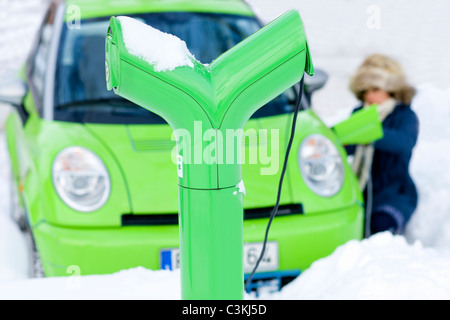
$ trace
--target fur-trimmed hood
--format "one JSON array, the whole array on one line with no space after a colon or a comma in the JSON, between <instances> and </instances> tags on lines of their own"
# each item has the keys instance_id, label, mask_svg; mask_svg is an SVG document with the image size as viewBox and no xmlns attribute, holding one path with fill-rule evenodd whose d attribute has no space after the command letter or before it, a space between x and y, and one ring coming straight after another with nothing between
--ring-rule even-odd
<instances>
[{"instance_id":1,"label":"fur-trimmed hood","mask_svg":"<svg viewBox=\"0 0 450 320\"><path fill-rule=\"evenodd\" d=\"M376 88L381 89L389 93L397 100L405 104L410 104L411 101L416 91L407 82L401 67L396 61L386 56L379 54L375 54L366 58L352 77L350 81L350 89L360 101L363 101L363 95L365 91Z\"/></svg>"}]
</instances>

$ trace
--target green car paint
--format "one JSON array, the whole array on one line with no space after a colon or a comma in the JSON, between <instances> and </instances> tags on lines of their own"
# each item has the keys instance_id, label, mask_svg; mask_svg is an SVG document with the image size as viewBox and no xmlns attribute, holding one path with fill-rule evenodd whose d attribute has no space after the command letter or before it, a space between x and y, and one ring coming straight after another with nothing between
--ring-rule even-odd
<instances>
[{"instance_id":1,"label":"green car paint","mask_svg":"<svg viewBox=\"0 0 450 320\"><path fill-rule=\"evenodd\" d=\"M116 15L119 13L123 15L153 12L211 12L223 14L233 14L238 15L255 16L249 5L241 0L197 0L193 1L179 0L136 0L130 1L125 4L120 0L100 0L96 1L88 0L67 0L67 13L65 19L66 22L72 22L76 19L85 19Z\"/></svg>"},{"instance_id":2,"label":"green car paint","mask_svg":"<svg viewBox=\"0 0 450 320\"><path fill-rule=\"evenodd\" d=\"M161 250L177 248L179 244L178 225L173 223L146 225L128 225L124 223L124 216L148 218L155 217L177 217L178 208L176 163L172 162L174 141L171 128L166 124L123 124L76 122L45 119L38 96L29 90L24 99L24 107L29 113L25 125L17 109L10 113L5 128L15 184L47 276L65 276L69 266L77 265L83 275L111 273L127 268L141 266L158 270L161 266ZM301 208L275 218L268 240L278 242L278 267L274 270L280 274L305 270L316 260L332 253L335 248L351 239L361 239L363 235L364 213L362 195L355 177L345 160L346 155L338 137L333 130L325 126L312 110L308 109L299 114L293 150L298 150L305 138L313 134L320 134L326 137L334 144L343 160L344 176L342 187L333 196L320 196L309 188L301 174L296 152L291 153L280 203L288 208L301 204ZM107 200L103 206L92 212L80 212L68 206L56 192L52 177L52 166L55 158L65 147L81 146L95 153L104 163L111 181L111 190ZM284 156L284 146L281 142L278 154L279 171L272 175L261 175L261 169L269 167L267 163L243 163L242 174L245 185L244 209L253 212L272 207L275 202L279 173ZM245 129L278 129L279 141L286 142L289 135L288 129L293 113L283 113L277 115L249 119ZM243 225L245 243L262 242L268 220L266 216L253 219L245 219ZM128 6L117 1L117 7L96 9L85 2L70 2L78 5L87 18L111 14L118 15L131 13ZM209 1L208 12L225 10L220 1ZM152 11L149 6L159 1L147 2L134 12ZM176 1L180 11L185 10L191 1ZM250 141L245 146L255 148ZM71 19L68 12L64 19Z\"/></svg>"}]
</instances>

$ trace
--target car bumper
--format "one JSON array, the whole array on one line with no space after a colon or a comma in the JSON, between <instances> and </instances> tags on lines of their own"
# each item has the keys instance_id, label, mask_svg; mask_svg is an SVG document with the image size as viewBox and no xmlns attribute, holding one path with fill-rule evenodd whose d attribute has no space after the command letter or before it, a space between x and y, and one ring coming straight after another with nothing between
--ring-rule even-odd
<instances>
[{"instance_id":1,"label":"car bumper","mask_svg":"<svg viewBox=\"0 0 450 320\"><path fill-rule=\"evenodd\" d=\"M33 228L33 234L43 265L46 276L66 276L72 274L73 266L77 266L81 275L106 274L140 266L154 270L160 269L160 252L164 249L178 247L179 235L178 225L156 226L132 226L112 228L66 228L42 222ZM344 209L335 211L331 213L318 213L306 215L293 215L277 217L272 223L269 235L269 240L278 242L279 248L279 269L274 271L303 270L307 268L316 260L331 254L336 247L352 239L361 239L363 235L363 209L357 204ZM244 220L244 242L259 242L263 241L268 219Z\"/></svg>"}]
</instances>

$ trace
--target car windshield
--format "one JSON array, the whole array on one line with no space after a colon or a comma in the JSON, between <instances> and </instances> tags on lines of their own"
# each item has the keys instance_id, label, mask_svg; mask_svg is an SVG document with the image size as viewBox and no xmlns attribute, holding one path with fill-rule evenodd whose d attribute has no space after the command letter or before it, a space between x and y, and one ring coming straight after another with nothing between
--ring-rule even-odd
<instances>
[{"instance_id":1,"label":"car windshield","mask_svg":"<svg viewBox=\"0 0 450 320\"><path fill-rule=\"evenodd\" d=\"M83 20L76 26L65 24L62 31L58 55L55 79L54 108L54 119L62 121L105 123L148 123L161 124L166 122L159 116L126 100L106 89L104 54L105 38L109 22L109 17ZM181 12L133 14L133 18L140 20L164 32L172 34L185 41L190 52L202 63L207 64L232 47L262 27L254 17L234 15ZM273 100L254 114L253 118L275 115L292 111L291 101L295 98L295 93L291 90Z\"/></svg>"}]
</instances>

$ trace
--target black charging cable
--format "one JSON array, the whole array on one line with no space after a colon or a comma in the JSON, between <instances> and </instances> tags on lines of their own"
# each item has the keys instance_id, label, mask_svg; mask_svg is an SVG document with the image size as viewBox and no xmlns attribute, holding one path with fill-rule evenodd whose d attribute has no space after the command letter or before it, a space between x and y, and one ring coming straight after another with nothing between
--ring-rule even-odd
<instances>
[{"instance_id":1,"label":"black charging cable","mask_svg":"<svg viewBox=\"0 0 450 320\"><path fill-rule=\"evenodd\" d=\"M290 138L287 146L286 153L282 170L279 182L278 191L277 196L276 203L270 217L266 230L262 250L253 270L249 276L246 282L245 288L246 292L260 263L264 256L268 237L269 230L273 220L277 213L279 206L280 199L282 186L285 174L287 168L287 164L290 151L293 142L298 113L300 109L302 94L303 96L303 85L304 77L300 80L299 90L295 107L292 124Z\"/></svg>"}]
</instances>

